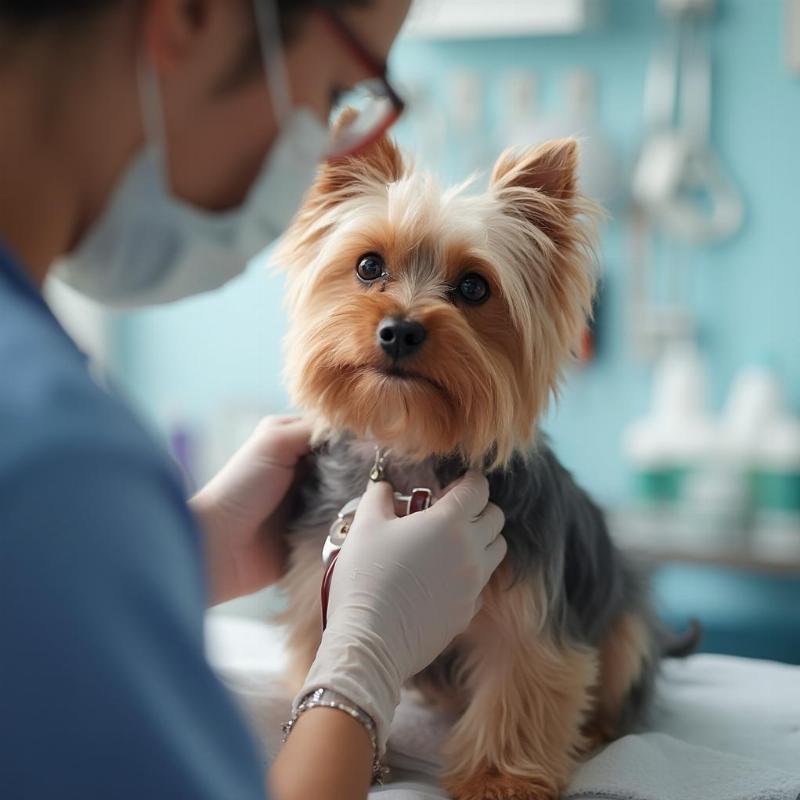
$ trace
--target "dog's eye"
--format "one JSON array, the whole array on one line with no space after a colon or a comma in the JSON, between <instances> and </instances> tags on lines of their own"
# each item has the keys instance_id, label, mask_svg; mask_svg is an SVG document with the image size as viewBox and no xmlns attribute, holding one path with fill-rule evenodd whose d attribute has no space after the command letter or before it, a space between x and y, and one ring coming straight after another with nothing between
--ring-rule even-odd
<instances>
[{"instance_id":1,"label":"dog's eye","mask_svg":"<svg viewBox=\"0 0 800 800\"><path fill-rule=\"evenodd\" d=\"M357 274L360 280L364 282L370 283L382 277L385 271L385 263L383 259L379 254L373 253L368 253L360 257L356 269Z\"/></svg>"},{"instance_id":2,"label":"dog's eye","mask_svg":"<svg viewBox=\"0 0 800 800\"><path fill-rule=\"evenodd\" d=\"M458 295L469 303L476 305L480 304L486 301L490 294L489 286L486 280L481 276L476 273L469 273L463 277L457 287Z\"/></svg>"}]
</instances>

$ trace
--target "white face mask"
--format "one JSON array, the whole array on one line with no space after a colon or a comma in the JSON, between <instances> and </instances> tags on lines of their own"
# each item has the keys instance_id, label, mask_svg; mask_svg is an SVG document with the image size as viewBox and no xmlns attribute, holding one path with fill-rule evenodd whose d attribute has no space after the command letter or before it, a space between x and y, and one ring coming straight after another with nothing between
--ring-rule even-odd
<instances>
[{"instance_id":1,"label":"white face mask","mask_svg":"<svg viewBox=\"0 0 800 800\"><path fill-rule=\"evenodd\" d=\"M266 60L272 48L268 77L273 103L281 122L280 133L242 207L226 212L205 212L174 197L168 187L161 103L154 71L147 69L141 82L141 96L148 142L119 183L102 215L75 250L58 264L55 275L82 293L109 306L126 307L163 303L215 289L243 272L249 261L283 233L315 177L317 166L330 142L327 129L309 109L288 108L286 79L282 69L282 52L274 37L277 26L271 25L272 35L265 35L262 23L262 50ZM264 22L264 2L255 1L260 22ZM274 13L269 21L275 23Z\"/></svg>"}]
</instances>

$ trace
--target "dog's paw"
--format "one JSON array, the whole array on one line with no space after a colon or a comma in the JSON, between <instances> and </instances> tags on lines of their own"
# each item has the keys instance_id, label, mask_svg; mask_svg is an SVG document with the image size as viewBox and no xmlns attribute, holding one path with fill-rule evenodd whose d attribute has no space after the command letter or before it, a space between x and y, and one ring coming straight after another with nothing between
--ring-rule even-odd
<instances>
[{"instance_id":1,"label":"dog's paw","mask_svg":"<svg viewBox=\"0 0 800 800\"><path fill-rule=\"evenodd\" d=\"M464 779L452 776L445 779L444 787L454 800L557 800L560 796L560 789L552 778L543 773L530 775L523 778L483 773Z\"/></svg>"}]
</instances>

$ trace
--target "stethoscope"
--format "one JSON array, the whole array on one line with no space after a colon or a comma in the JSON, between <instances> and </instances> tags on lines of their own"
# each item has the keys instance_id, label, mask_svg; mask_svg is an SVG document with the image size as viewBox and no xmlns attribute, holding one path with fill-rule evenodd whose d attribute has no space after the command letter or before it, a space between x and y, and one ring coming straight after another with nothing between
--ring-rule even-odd
<instances>
[{"instance_id":1,"label":"stethoscope","mask_svg":"<svg viewBox=\"0 0 800 800\"><path fill-rule=\"evenodd\" d=\"M331 525L322 552L322 558L325 569L321 589L322 630L327 627L327 613L330 588L337 558L349 532L361 499L361 497L356 497L347 502L338 512L337 517ZM394 491L395 513L400 517L428 509L432 503L433 494L430 488L413 488L408 496ZM375 458L369 474L370 481L378 482L385 481L386 463L390 450L376 446Z\"/></svg>"}]
</instances>

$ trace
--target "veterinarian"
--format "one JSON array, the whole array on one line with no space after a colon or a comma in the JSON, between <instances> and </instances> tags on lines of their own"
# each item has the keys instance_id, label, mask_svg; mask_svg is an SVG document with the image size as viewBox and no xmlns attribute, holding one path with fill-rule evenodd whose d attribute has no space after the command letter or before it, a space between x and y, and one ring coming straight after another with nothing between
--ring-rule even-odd
<instances>
[{"instance_id":1,"label":"veterinarian","mask_svg":"<svg viewBox=\"0 0 800 800\"><path fill-rule=\"evenodd\" d=\"M260 589L281 577L284 551L275 514L309 445L309 427L299 418L267 419L212 483L187 503L170 461L123 403L92 380L83 358L52 316L39 291L51 269L86 294L117 306L166 301L215 288L242 271L249 257L278 235L290 219L321 158L360 149L396 118L403 104L385 81L385 60L409 6L398 0L83 0L0 0L0 795L4 798L211 799L364 798L372 779L374 758L383 748L402 683L434 658L473 617L481 589L503 557L502 512L489 503L486 479L470 472L431 510L398 520L387 483L370 486L342 551L331 591L329 626L304 690L288 743L268 770L233 701L204 659L203 624L205 606ZM383 112L357 118L332 138L326 125L337 94L368 78L383 82Z\"/></svg>"}]
</instances>

